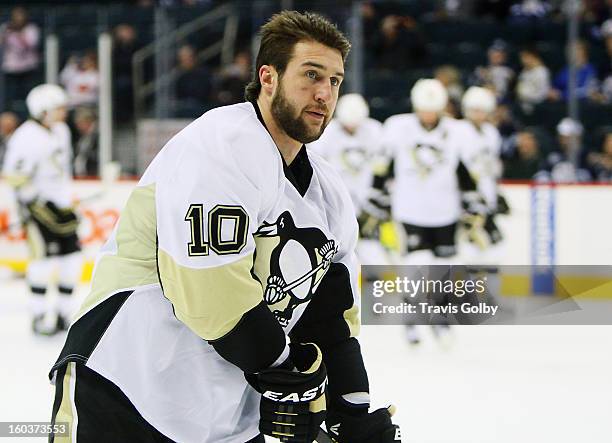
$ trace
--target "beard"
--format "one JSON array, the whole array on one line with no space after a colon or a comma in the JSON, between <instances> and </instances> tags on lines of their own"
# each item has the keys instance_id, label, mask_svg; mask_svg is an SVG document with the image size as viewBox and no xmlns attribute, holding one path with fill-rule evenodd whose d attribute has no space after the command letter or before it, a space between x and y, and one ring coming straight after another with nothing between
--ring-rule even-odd
<instances>
[{"instance_id":1,"label":"beard","mask_svg":"<svg viewBox=\"0 0 612 443\"><path fill-rule=\"evenodd\" d=\"M279 88L271 104L271 113L276 122L283 131L291 138L305 144L310 143L320 138L325 128L329 122L329 115L326 108L320 110L327 113L319 129L309 127L302 117L303 112L298 112L296 108L287 98L285 94L282 81L279 81Z\"/></svg>"}]
</instances>

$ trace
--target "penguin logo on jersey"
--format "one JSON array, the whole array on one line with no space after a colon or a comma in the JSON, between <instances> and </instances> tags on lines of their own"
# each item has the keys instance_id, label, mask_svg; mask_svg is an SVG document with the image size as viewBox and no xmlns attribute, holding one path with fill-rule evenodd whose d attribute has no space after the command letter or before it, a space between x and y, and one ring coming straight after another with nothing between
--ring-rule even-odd
<instances>
[{"instance_id":1,"label":"penguin logo on jersey","mask_svg":"<svg viewBox=\"0 0 612 443\"><path fill-rule=\"evenodd\" d=\"M357 175L361 173L368 160L367 150L363 147L350 147L342 150L341 155L341 161L345 168L349 173L353 175Z\"/></svg>"},{"instance_id":2,"label":"penguin logo on jersey","mask_svg":"<svg viewBox=\"0 0 612 443\"><path fill-rule=\"evenodd\" d=\"M256 254L253 272L264 286L264 299L281 325L286 326L290 323L294 311L298 306L311 300L322 279L329 268L332 260L338 249L335 241L327 238L321 230L312 227L300 228L296 226L290 212L284 211L274 223L265 223L255 232Z\"/></svg>"},{"instance_id":3,"label":"penguin logo on jersey","mask_svg":"<svg viewBox=\"0 0 612 443\"><path fill-rule=\"evenodd\" d=\"M412 157L418 171L419 176L423 178L430 174L435 167L443 163L444 163L444 155L442 150L431 144L417 143L414 149L411 150Z\"/></svg>"}]
</instances>

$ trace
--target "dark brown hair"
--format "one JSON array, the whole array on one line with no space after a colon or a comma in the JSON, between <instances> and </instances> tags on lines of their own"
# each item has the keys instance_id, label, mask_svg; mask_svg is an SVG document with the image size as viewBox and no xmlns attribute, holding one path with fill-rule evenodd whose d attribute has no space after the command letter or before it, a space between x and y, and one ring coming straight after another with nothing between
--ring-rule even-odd
<instances>
[{"instance_id":1,"label":"dark brown hair","mask_svg":"<svg viewBox=\"0 0 612 443\"><path fill-rule=\"evenodd\" d=\"M343 60L346 60L350 47L349 41L337 27L325 18L317 14L311 13L300 13L296 11L284 11L272 16L270 20L261 28L260 33L261 41L251 82L245 87L245 100L254 101L258 98L261 87L259 79L259 69L264 65L274 66L279 75L283 74L292 56L295 44L301 41L315 41L331 48L336 49L341 53Z\"/></svg>"}]
</instances>

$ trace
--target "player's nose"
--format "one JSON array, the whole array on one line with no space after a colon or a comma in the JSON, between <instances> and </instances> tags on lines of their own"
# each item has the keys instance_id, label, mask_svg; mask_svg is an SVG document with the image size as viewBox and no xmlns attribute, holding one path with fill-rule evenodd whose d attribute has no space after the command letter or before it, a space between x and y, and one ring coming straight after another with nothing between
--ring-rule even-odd
<instances>
[{"instance_id":1,"label":"player's nose","mask_svg":"<svg viewBox=\"0 0 612 443\"><path fill-rule=\"evenodd\" d=\"M330 83L326 82L319 82L316 87L315 96L315 100L320 103L324 103L327 105L331 101L332 97L332 87Z\"/></svg>"}]
</instances>

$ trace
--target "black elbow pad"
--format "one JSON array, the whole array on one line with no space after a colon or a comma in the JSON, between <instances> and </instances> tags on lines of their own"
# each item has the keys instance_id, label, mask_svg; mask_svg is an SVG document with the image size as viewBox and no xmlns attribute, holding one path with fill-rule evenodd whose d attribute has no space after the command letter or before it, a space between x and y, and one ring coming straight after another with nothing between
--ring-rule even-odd
<instances>
[{"instance_id":1,"label":"black elbow pad","mask_svg":"<svg viewBox=\"0 0 612 443\"><path fill-rule=\"evenodd\" d=\"M245 313L239 323L229 332L221 338L209 341L219 355L245 372L254 373L270 367L280 356L286 345L286 336L282 328L263 300L257 306Z\"/></svg>"}]
</instances>

